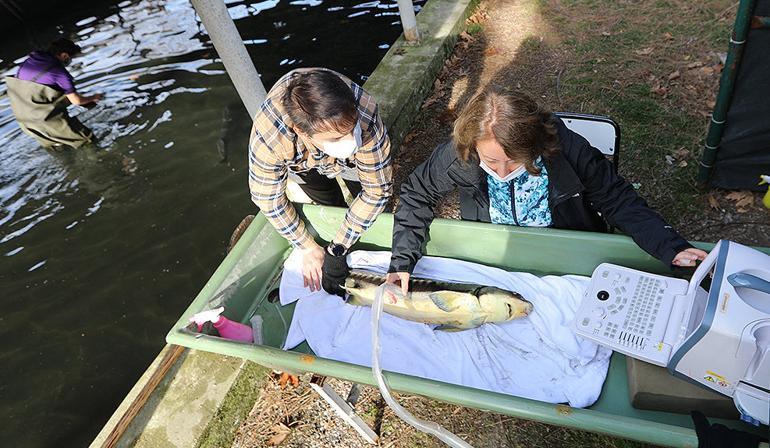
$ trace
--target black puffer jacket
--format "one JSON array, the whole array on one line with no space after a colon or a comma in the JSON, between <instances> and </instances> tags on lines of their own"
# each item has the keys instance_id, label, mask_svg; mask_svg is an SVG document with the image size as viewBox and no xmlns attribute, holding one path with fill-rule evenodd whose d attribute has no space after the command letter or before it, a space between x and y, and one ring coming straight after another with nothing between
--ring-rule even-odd
<instances>
[{"instance_id":1,"label":"black puffer jacket","mask_svg":"<svg viewBox=\"0 0 770 448\"><path fill-rule=\"evenodd\" d=\"M650 208L629 183L617 174L610 161L598 150L590 145L586 139L567 128L560 119L555 118L560 142L560 151L554 156L543 160L549 176L548 199L554 228L600 232L606 232L608 223L630 236L646 252L670 266L677 253L692 246L668 225L659 214ZM436 148L428 159L415 170L401 186L400 203L395 216L390 272L411 272L422 254L421 249L434 216L433 207L439 199L458 186L460 194L461 217L465 220L490 222L488 190L486 174L475 162L464 163L458 159L453 143L449 142Z\"/></svg>"}]
</instances>

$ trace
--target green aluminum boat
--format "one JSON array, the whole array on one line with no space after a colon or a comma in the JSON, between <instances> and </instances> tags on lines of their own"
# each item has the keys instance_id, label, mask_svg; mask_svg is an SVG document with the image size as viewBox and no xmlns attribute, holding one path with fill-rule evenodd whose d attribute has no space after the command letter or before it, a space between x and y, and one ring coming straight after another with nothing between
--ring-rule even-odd
<instances>
[{"instance_id":1,"label":"green aluminum boat","mask_svg":"<svg viewBox=\"0 0 770 448\"><path fill-rule=\"evenodd\" d=\"M295 372L309 372L375 386L371 370L367 367L316 357L305 343L290 352L280 349L290 326L294 305L281 306L270 293L277 289L284 261L293 249L259 213L252 223L166 337L168 343L249 360L268 367ZM514 271L524 271L536 274L574 274L590 276L596 266L604 261L650 272L670 274L662 264L644 252L628 236L548 229L524 228L463 221L436 219L432 224L425 254L470 261ZM630 407L625 357L615 352L600 399L591 408L579 409L389 372L385 375L394 390L464 406L486 410L521 418L665 446L680 447L697 447L697 439L689 415L638 410ZM253 345L196 333L188 329L188 320L194 313L225 304L227 318L246 323L255 313L263 317L263 345ZM306 205L300 210L319 241L327 241L334 235L344 216L345 209ZM383 213L353 249L388 250L391 243L392 215ZM767 427L755 428L743 422L710 419L746 431L767 431ZM698 247L709 250L714 244L694 243Z\"/></svg>"}]
</instances>

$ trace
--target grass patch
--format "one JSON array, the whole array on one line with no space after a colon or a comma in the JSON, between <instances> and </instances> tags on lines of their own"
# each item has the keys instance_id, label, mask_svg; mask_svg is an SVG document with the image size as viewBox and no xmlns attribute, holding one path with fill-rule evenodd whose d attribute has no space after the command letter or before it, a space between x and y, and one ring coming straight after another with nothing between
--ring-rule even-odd
<instances>
[{"instance_id":1,"label":"grass patch","mask_svg":"<svg viewBox=\"0 0 770 448\"><path fill-rule=\"evenodd\" d=\"M226 396L220 408L211 420L202 434L196 448L215 448L228 447L232 445L238 428L248 415L259 396L260 390L270 370L253 362L247 361Z\"/></svg>"},{"instance_id":2,"label":"grass patch","mask_svg":"<svg viewBox=\"0 0 770 448\"><path fill-rule=\"evenodd\" d=\"M705 99L715 96L718 83L718 70L703 77L700 68L717 64L717 53L726 51L732 18L730 1L712 0L694 3L674 0L658 0L654 2L636 2L614 1L598 4L594 0L541 1L542 14L560 24L561 46L570 64L563 79L562 96L573 110L608 115L620 124L622 133L621 154L621 173L631 181L641 183L640 193L676 227L685 227L691 216L703 210L703 193L696 188L697 162L705 135L710 107Z\"/></svg>"},{"instance_id":3,"label":"grass patch","mask_svg":"<svg viewBox=\"0 0 770 448\"><path fill-rule=\"evenodd\" d=\"M467 33L471 35L471 36L476 35L482 32L483 28L480 24L476 23L471 23L467 28Z\"/></svg>"}]
</instances>

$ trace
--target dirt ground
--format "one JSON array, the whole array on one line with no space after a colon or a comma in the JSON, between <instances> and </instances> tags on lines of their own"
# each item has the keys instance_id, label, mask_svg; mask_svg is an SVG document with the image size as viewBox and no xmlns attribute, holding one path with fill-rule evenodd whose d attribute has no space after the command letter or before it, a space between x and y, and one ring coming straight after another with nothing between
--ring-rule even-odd
<instances>
[{"instance_id":1,"label":"dirt ground","mask_svg":"<svg viewBox=\"0 0 770 448\"><path fill-rule=\"evenodd\" d=\"M274 379L266 383L252 411L238 430L232 448L279 446L283 448L325 448L330 447L363 448L371 446L353 429L345 423L331 409L309 386L310 374L302 375L299 387L282 389ZM396 395L398 402L416 417L438 423L477 448L518 447L525 448L575 447L612 448L641 447L645 445L518 419L498 414L446 404L418 396ZM380 437L378 446L390 448L440 448L446 445L431 436L416 431L394 414L384 402L378 390L372 387L361 386L360 398L354 407L357 413ZM347 397L352 383L334 379L326 380L342 398Z\"/></svg>"},{"instance_id":2,"label":"dirt ground","mask_svg":"<svg viewBox=\"0 0 770 448\"><path fill-rule=\"evenodd\" d=\"M690 240L713 241L724 238L751 245L770 246L770 212L761 205L761 193L698 190L695 180L707 124L714 101L737 2L725 0L661 0L640 2L632 0L483 0L442 71L394 162L396 190L405 177L439 144L448 140L456 113L483 85L498 83L526 91L556 111L591 113L612 117L622 128L620 172L677 230ZM299 387L281 391L275 381L268 381L248 419L239 430L233 447L283 446L288 447L367 446L361 437L344 424L309 387L305 377ZM401 396L399 402L418 416L436 421L477 447L636 447L645 445L430 401L421 397ZM376 390L365 386L355 409L380 435L380 447L439 447L441 443L408 427L391 413ZM437 211L441 217L457 217L457 196L449 196ZM330 380L344 398L351 384Z\"/></svg>"}]
</instances>

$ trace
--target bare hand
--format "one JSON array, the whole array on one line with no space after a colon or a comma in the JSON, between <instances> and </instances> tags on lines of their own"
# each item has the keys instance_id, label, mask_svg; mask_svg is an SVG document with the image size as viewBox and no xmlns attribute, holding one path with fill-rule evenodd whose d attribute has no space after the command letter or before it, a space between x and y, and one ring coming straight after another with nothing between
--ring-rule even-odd
<instances>
[{"instance_id":1,"label":"bare hand","mask_svg":"<svg viewBox=\"0 0 770 448\"><path fill-rule=\"evenodd\" d=\"M692 248L688 248L678 253L675 257L672 262L673 265L687 267L694 267L696 260L703 260L707 257L708 253L700 249Z\"/></svg>"},{"instance_id":2,"label":"bare hand","mask_svg":"<svg viewBox=\"0 0 770 448\"><path fill-rule=\"evenodd\" d=\"M95 103L103 99L104 95L101 93L97 93L95 94L90 96L90 101L93 103Z\"/></svg>"},{"instance_id":3,"label":"bare hand","mask_svg":"<svg viewBox=\"0 0 770 448\"><path fill-rule=\"evenodd\" d=\"M408 295L410 274L407 272L397 272L395 273L388 273L385 280L385 284L392 284L400 286L402 292L404 296Z\"/></svg>"},{"instance_id":4,"label":"bare hand","mask_svg":"<svg viewBox=\"0 0 770 448\"><path fill-rule=\"evenodd\" d=\"M324 249L320 246L316 244L313 248L302 250L303 254L303 283L304 287L309 287L312 292L317 291L321 289L322 270L324 257Z\"/></svg>"}]
</instances>

